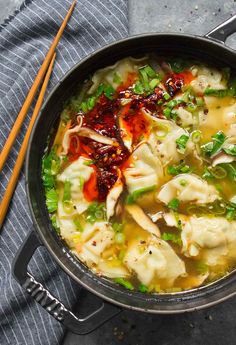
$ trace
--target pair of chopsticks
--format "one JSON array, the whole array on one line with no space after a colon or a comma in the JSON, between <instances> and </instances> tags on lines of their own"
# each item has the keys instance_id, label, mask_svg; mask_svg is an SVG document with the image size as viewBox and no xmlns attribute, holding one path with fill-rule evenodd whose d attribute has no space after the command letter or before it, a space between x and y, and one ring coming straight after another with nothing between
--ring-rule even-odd
<instances>
[{"instance_id":1,"label":"pair of chopsticks","mask_svg":"<svg viewBox=\"0 0 236 345\"><path fill-rule=\"evenodd\" d=\"M8 209L8 207L15 189L19 174L24 161L29 139L35 121L41 108L47 87L53 68L56 55L55 50L63 32L72 13L76 3L76 0L74 0L66 16L63 21L61 26L50 48L30 90L21 109L3 148L0 154L0 173L4 165L12 147L15 141L16 137L25 118L43 79L44 79L32 116L19 152L10 178L7 187L0 204L0 230L2 226Z\"/></svg>"}]
</instances>

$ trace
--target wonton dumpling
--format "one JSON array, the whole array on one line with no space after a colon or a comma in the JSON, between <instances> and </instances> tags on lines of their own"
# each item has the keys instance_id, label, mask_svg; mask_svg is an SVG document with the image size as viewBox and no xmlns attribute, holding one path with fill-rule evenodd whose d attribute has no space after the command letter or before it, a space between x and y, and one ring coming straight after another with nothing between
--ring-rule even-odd
<instances>
[{"instance_id":1,"label":"wonton dumpling","mask_svg":"<svg viewBox=\"0 0 236 345\"><path fill-rule=\"evenodd\" d=\"M109 84L115 89L116 89L118 85L114 81L114 73L115 73L120 77L122 82L126 81L129 73L133 73L138 71L139 68L145 64L146 57L139 59L137 59L129 57L130 58L126 58L119 61L115 64L99 70L93 75L92 80L93 84L89 91L89 94L92 94L98 87L100 83L104 83L104 82Z\"/></svg>"},{"instance_id":2,"label":"wonton dumpling","mask_svg":"<svg viewBox=\"0 0 236 345\"><path fill-rule=\"evenodd\" d=\"M222 217L209 217L205 216L199 217L192 216L186 221L182 221L183 225L183 229L181 235L183 246L183 253L187 256L196 256L202 254L207 264L211 266L221 263L220 259L229 253L229 245L235 244L236 240L236 221L231 222L226 219Z\"/></svg>"},{"instance_id":3,"label":"wonton dumpling","mask_svg":"<svg viewBox=\"0 0 236 345\"><path fill-rule=\"evenodd\" d=\"M149 243L143 251L139 249L138 243L134 242L134 243L130 245L125 256L124 261L128 267L134 271L137 275L139 280L145 285L149 285L154 278L165 279L169 285L173 284L174 280L180 276L186 274L185 264L177 255L168 243L162 240L152 238Z\"/></svg>"},{"instance_id":4,"label":"wonton dumpling","mask_svg":"<svg viewBox=\"0 0 236 345\"><path fill-rule=\"evenodd\" d=\"M173 163L172 164L177 162L190 152L190 151L194 149L194 145L189 139L186 146L186 151L184 155L178 152L177 147L176 140L182 135L188 135L188 132L182 128L178 126L175 122L163 119L155 118L147 111L143 111L144 115L153 123L153 128L148 140L153 152L157 155L164 166L168 164Z\"/></svg>"},{"instance_id":5,"label":"wonton dumpling","mask_svg":"<svg viewBox=\"0 0 236 345\"><path fill-rule=\"evenodd\" d=\"M195 92L200 94L204 93L205 89L209 87L209 88L218 89L226 89L226 84L224 80L223 81L223 76L221 72L213 68L203 67L194 66L192 70L193 75L197 77L193 80L192 80L190 84Z\"/></svg>"},{"instance_id":6,"label":"wonton dumpling","mask_svg":"<svg viewBox=\"0 0 236 345\"><path fill-rule=\"evenodd\" d=\"M186 202L194 202L198 204L202 204L211 203L218 199L219 195L215 187L210 185L205 181L196 175L192 174L180 174L162 186L162 187L157 195L157 199L158 199L167 205L172 199L176 198L181 201ZM182 181L186 182L183 185Z\"/></svg>"},{"instance_id":7,"label":"wonton dumpling","mask_svg":"<svg viewBox=\"0 0 236 345\"><path fill-rule=\"evenodd\" d=\"M132 166L124 170L124 174L127 186L129 193L133 193L135 191L140 189L154 186L158 186L163 175L163 170L160 162L157 157L154 156L148 144L143 143L134 151L131 157L131 162Z\"/></svg>"},{"instance_id":8,"label":"wonton dumpling","mask_svg":"<svg viewBox=\"0 0 236 345\"><path fill-rule=\"evenodd\" d=\"M192 125L193 125L194 121L192 113L188 111L182 107L180 107L174 111L178 114L178 123L179 123L184 127L188 127Z\"/></svg>"},{"instance_id":9,"label":"wonton dumpling","mask_svg":"<svg viewBox=\"0 0 236 345\"><path fill-rule=\"evenodd\" d=\"M112 228L108 223L104 222L97 222L92 225L87 223L81 235L81 250L76 252L76 255L84 262L90 267L93 263L98 264L99 260L101 259L101 255L103 251L111 245L114 241L114 232Z\"/></svg>"},{"instance_id":10,"label":"wonton dumpling","mask_svg":"<svg viewBox=\"0 0 236 345\"><path fill-rule=\"evenodd\" d=\"M89 202L84 198L81 185L81 181L83 182L82 184L88 181L91 176L93 172L93 168L85 164L84 163L89 160L81 156L75 161L68 166L57 178L57 180L65 183L65 181L69 180L71 184L71 194L72 200L79 214L83 213L88 207L89 206Z\"/></svg>"}]
</instances>

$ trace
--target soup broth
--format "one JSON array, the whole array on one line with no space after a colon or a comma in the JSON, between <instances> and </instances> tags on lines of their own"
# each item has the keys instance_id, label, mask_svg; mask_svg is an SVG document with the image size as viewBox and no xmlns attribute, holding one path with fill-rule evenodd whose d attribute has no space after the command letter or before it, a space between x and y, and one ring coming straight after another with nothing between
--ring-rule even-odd
<instances>
[{"instance_id":1,"label":"soup broth","mask_svg":"<svg viewBox=\"0 0 236 345\"><path fill-rule=\"evenodd\" d=\"M108 278L130 290L138 290L144 293L154 293L175 292L195 288L220 278L234 269L236 261L236 94L236 84L228 69L216 69L201 62L159 57L151 55L138 59L130 57L118 61L115 65L99 70L84 83L64 107L53 143L42 160L42 178L45 189L45 199L53 227L75 255L96 274Z\"/></svg>"}]
</instances>

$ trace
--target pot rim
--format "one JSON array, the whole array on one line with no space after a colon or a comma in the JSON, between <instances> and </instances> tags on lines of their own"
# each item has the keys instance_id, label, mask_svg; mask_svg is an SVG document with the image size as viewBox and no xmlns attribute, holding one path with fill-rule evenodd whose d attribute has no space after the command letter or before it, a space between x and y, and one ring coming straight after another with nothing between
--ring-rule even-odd
<instances>
[{"instance_id":1,"label":"pot rim","mask_svg":"<svg viewBox=\"0 0 236 345\"><path fill-rule=\"evenodd\" d=\"M101 298L111 303L127 309L145 312L155 314L175 314L184 312L198 310L215 305L235 295L236 291L231 292L225 296L212 301L207 302L191 307L187 308L188 300L184 301L186 307L175 310L164 310L145 308L137 306L129 305L108 296L104 293L98 291L87 284L76 275L68 267L55 252L49 242L45 237L42 232L35 215L31 200L31 194L28 181L29 181L29 173L30 155L32 144L38 123L48 102L63 82L78 68L93 57L100 53L109 52L109 50L118 45L141 39L154 38L156 37L189 39L207 43L209 45L209 49L213 46L218 46L221 50L223 49L232 54L235 55L235 51L229 47L225 46L217 41L203 36L189 34L167 33L144 33L146 34L133 35L106 45L93 52L78 62L58 81L49 93L42 107L39 115L33 127L29 141L26 157L25 171L26 181L26 189L27 197L32 218L38 235L43 244L54 258L57 263L70 277L89 291ZM157 302L157 297L176 298L174 303L178 303L177 299L180 295L182 301L185 296L189 296L189 302L191 301L190 297L200 292L207 293L208 289L213 287L212 294L217 284L222 285L222 282L227 284L228 278L236 272L232 271L229 275L221 278L216 281L201 287L180 292L146 295L146 299L152 300ZM127 292L126 289L123 293L130 296L140 295L142 293L136 292ZM95 281L99 284L101 284L98 277L88 269ZM116 285L112 288L117 293L121 293L122 291ZM63 254L67 261L72 260L65 255L66 251L63 250L64 254ZM107 289L112 289L110 285L101 285ZM62 252L61 248L57 248ZM143 293L141 297L145 296Z\"/></svg>"}]
</instances>

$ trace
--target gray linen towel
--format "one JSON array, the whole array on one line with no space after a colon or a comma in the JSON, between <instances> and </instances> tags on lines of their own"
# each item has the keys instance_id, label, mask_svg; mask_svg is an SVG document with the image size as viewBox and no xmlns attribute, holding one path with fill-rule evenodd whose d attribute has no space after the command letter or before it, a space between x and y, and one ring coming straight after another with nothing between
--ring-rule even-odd
<instances>
[{"instance_id":1,"label":"gray linen towel","mask_svg":"<svg viewBox=\"0 0 236 345\"><path fill-rule=\"evenodd\" d=\"M45 56L50 44L73 0L28 0L23 3L20 9L0 26L0 149L1 149L20 109L27 93ZM22 171L0 238L0 345L10 344L51 345L59 343L63 333L63 327L48 314L20 288L11 275L11 264L16 252L32 225L26 198L24 180L24 174ZM127 0L78 0L76 7L57 49L57 57L52 78L49 87L49 91L67 71L78 61L96 49L112 41L120 39L128 34L128 19ZM78 286L56 266L45 249L41 248L34 256L30 266L33 273L40 280L46 283L47 287L69 307L75 302L78 295ZM2 195L10 175L32 111L31 109L0 178L0 195Z\"/></svg>"}]
</instances>

